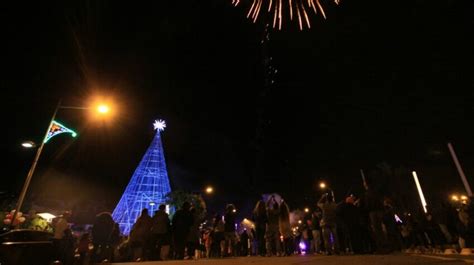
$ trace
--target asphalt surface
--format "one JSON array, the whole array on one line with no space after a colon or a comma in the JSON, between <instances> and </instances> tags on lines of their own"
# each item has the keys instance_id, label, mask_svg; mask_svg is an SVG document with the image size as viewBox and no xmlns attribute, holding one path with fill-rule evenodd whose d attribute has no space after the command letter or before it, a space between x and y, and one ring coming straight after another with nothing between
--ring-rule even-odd
<instances>
[{"instance_id":1,"label":"asphalt surface","mask_svg":"<svg viewBox=\"0 0 474 265\"><path fill-rule=\"evenodd\" d=\"M214 259L186 260L177 261L177 260L170 261L148 262L114 263L123 265L128 264L159 265L177 265L181 264L204 265L242 265L246 264L279 265L310 265L314 264L335 265L363 265L367 264L386 265L428 265L435 264L458 265L464 265L469 264L474 265L474 256L448 255L450 256L436 255L401 254L397 255L390 255L336 256L315 256L311 255L286 257L242 257L236 258Z\"/></svg>"}]
</instances>

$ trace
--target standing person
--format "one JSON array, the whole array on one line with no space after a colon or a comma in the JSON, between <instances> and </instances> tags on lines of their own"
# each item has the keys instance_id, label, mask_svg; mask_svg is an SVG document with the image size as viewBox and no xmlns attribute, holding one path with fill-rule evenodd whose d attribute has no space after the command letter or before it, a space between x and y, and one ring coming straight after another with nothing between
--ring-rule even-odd
<instances>
[{"instance_id":1,"label":"standing person","mask_svg":"<svg viewBox=\"0 0 474 265\"><path fill-rule=\"evenodd\" d=\"M133 261L143 261L146 256L147 258L147 244L149 240L150 231L152 226L152 219L149 214L146 208L142 210L141 214L132 228L130 234L130 241L131 247L133 251Z\"/></svg>"},{"instance_id":2,"label":"standing person","mask_svg":"<svg viewBox=\"0 0 474 265\"><path fill-rule=\"evenodd\" d=\"M256 254L262 256L264 256L266 252L265 241L266 227L268 220L268 218L265 204L263 200L259 200L257 203L253 212L253 220L255 223L255 237L257 245L257 250Z\"/></svg>"},{"instance_id":3,"label":"standing person","mask_svg":"<svg viewBox=\"0 0 474 265\"><path fill-rule=\"evenodd\" d=\"M191 227L193 223L193 217L190 211L191 204L188 202L184 202L181 209L180 209L174 214L172 222L173 248L174 246L174 259L184 259L186 241Z\"/></svg>"},{"instance_id":4,"label":"standing person","mask_svg":"<svg viewBox=\"0 0 474 265\"><path fill-rule=\"evenodd\" d=\"M311 219L311 223L310 227L313 237L313 239L311 243L311 250L312 250L314 254L318 254L322 252L321 246L322 240L322 231L320 223L322 218L322 214L320 209L318 207L312 214Z\"/></svg>"},{"instance_id":5,"label":"standing person","mask_svg":"<svg viewBox=\"0 0 474 265\"><path fill-rule=\"evenodd\" d=\"M70 247L73 240L72 233L69 227L68 219L71 217L71 212L67 211L60 216L56 219L53 225L54 236L53 237L53 243L55 247L57 257L62 263L66 265L71 264L74 249Z\"/></svg>"},{"instance_id":6,"label":"standing person","mask_svg":"<svg viewBox=\"0 0 474 265\"><path fill-rule=\"evenodd\" d=\"M337 218L336 213L337 209L337 205L334 201L331 193L325 193L318 202L318 206L322 211L322 218L321 223L324 241L326 251L328 255L335 254L339 254L339 244L337 230Z\"/></svg>"},{"instance_id":7,"label":"standing person","mask_svg":"<svg viewBox=\"0 0 474 265\"><path fill-rule=\"evenodd\" d=\"M199 228L201 221L199 217L198 213L194 207L193 206L190 210L191 215L193 219L193 222L189 230L190 230L188 234L186 246L187 250L187 255L184 259L193 259L195 256L196 249L198 249L200 245L200 238L201 236Z\"/></svg>"},{"instance_id":8,"label":"standing person","mask_svg":"<svg viewBox=\"0 0 474 265\"><path fill-rule=\"evenodd\" d=\"M213 257L222 257L224 253L224 230L225 230L223 218L220 214L216 214L214 217L213 222L213 228L211 234L211 249L210 256Z\"/></svg>"},{"instance_id":9,"label":"standing person","mask_svg":"<svg viewBox=\"0 0 474 265\"><path fill-rule=\"evenodd\" d=\"M118 225L114 221L110 213L104 212L97 215L94 222L92 230L92 242L94 246L92 257L92 261L95 263L99 263L105 260L111 261L113 257L113 253L112 249L114 244L114 240L116 236L119 232Z\"/></svg>"},{"instance_id":10,"label":"standing person","mask_svg":"<svg viewBox=\"0 0 474 265\"><path fill-rule=\"evenodd\" d=\"M151 238L150 240L151 244L150 249L150 256L151 260L161 260L166 259L167 256L166 253L162 253L165 255L161 255L163 246L168 246L170 243L169 237L170 231L170 222L169 217L165 210L166 210L166 206L162 203L152 218L151 234Z\"/></svg>"},{"instance_id":11,"label":"standing person","mask_svg":"<svg viewBox=\"0 0 474 265\"><path fill-rule=\"evenodd\" d=\"M236 226L235 228L236 220L236 210L234 205L229 203L226 207L225 211L224 220L224 234L225 242L224 251L224 256L232 256L236 255L235 249L236 239Z\"/></svg>"},{"instance_id":12,"label":"standing person","mask_svg":"<svg viewBox=\"0 0 474 265\"><path fill-rule=\"evenodd\" d=\"M274 196L267 202L267 212L268 220L266 228L265 238L266 242L266 252L267 250L266 256L272 256L273 254L278 255L280 254L280 244L279 223L279 219L280 211L279 206Z\"/></svg>"},{"instance_id":13,"label":"standing person","mask_svg":"<svg viewBox=\"0 0 474 265\"><path fill-rule=\"evenodd\" d=\"M385 253L386 249L386 242L384 238L383 227L383 221L384 209L382 197L380 195L367 181L364 184L365 189L364 206L368 214L370 226L371 233L375 244L377 253Z\"/></svg>"},{"instance_id":14,"label":"standing person","mask_svg":"<svg viewBox=\"0 0 474 265\"><path fill-rule=\"evenodd\" d=\"M384 210L383 223L385 227L387 243L390 251L402 251L402 245L401 234L397 223L395 219L395 211L392 200L390 198L386 197L383 202L384 206Z\"/></svg>"},{"instance_id":15,"label":"standing person","mask_svg":"<svg viewBox=\"0 0 474 265\"><path fill-rule=\"evenodd\" d=\"M279 226L279 230L280 234L283 238L282 255L285 256L290 256L292 252L292 245L293 247L292 238L292 233L290 225L289 206L283 201L280 206Z\"/></svg>"}]
</instances>

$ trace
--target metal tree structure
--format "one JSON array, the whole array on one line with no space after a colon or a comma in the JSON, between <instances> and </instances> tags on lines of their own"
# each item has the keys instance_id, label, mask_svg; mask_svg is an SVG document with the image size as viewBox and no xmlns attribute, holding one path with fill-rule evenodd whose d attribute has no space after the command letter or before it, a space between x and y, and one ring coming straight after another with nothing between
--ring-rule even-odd
<instances>
[{"instance_id":1,"label":"metal tree structure","mask_svg":"<svg viewBox=\"0 0 474 265\"><path fill-rule=\"evenodd\" d=\"M161 132L166 127L165 122L161 120L156 120L154 126L157 131L155 136L152 142L135 171L126 189L112 214L113 219L118 223L121 231L124 235L128 235L132 227L144 208L147 208L150 214L156 211L161 203L165 203L167 194L171 191L169 180L167 172L164 154L161 138Z\"/></svg>"}]
</instances>

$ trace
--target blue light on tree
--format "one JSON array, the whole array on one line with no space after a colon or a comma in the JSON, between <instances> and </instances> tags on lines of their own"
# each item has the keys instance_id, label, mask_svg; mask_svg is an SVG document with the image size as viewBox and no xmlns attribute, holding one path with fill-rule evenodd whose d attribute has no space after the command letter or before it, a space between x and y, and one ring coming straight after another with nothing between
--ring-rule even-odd
<instances>
[{"instance_id":1,"label":"blue light on tree","mask_svg":"<svg viewBox=\"0 0 474 265\"><path fill-rule=\"evenodd\" d=\"M168 177L163 149L160 132L167 126L163 120L155 120L154 127L157 132L152 142L135 171L126 189L112 214L113 218L119 225L121 232L127 236L130 232L131 228L141 213L142 209L147 208L150 214L154 213L158 208L160 204L165 202L166 196L171 190Z\"/></svg>"}]
</instances>

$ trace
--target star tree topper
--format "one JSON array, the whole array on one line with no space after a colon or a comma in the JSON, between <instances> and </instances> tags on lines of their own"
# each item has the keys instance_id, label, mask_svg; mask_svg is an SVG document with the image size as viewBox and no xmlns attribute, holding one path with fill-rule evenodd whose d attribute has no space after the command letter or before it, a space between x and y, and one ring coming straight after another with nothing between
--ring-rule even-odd
<instances>
[{"instance_id":1,"label":"star tree topper","mask_svg":"<svg viewBox=\"0 0 474 265\"><path fill-rule=\"evenodd\" d=\"M155 130L162 131L163 131L165 127L166 129L166 125L165 121L160 119L161 120L155 120L153 124Z\"/></svg>"}]
</instances>

